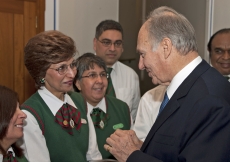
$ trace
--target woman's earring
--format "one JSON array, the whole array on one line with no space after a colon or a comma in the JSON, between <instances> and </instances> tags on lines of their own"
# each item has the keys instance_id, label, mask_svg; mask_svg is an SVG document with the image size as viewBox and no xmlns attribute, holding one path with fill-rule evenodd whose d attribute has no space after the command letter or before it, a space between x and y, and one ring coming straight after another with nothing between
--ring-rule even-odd
<instances>
[{"instance_id":1,"label":"woman's earring","mask_svg":"<svg viewBox=\"0 0 230 162\"><path fill-rule=\"evenodd\" d=\"M43 79L40 79L40 83L43 84L45 83L45 78L41 78Z\"/></svg>"}]
</instances>

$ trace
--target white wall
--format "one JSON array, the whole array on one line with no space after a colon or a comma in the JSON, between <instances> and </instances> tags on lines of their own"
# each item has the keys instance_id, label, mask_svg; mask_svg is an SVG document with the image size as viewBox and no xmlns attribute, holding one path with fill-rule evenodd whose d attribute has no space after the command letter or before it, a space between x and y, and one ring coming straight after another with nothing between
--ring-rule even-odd
<instances>
[{"instance_id":1,"label":"white wall","mask_svg":"<svg viewBox=\"0 0 230 162\"><path fill-rule=\"evenodd\" d=\"M230 28L230 0L214 0L214 4L213 11L214 12L213 19L213 31L212 31L213 33L219 30L219 29L226 28Z\"/></svg>"},{"instance_id":2,"label":"white wall","mask_svg":"<svg viewBox=\"0 0 230 162\"><path fill-rule=\"evenodd\" d=\"M230 4L230 0L206 0L207 11L206 12L206 28L205 45L206 45L204 50L205 52L205 57L204 55L205 60L209 61L209 54L207 50L207 44L211 36L217 31L223 28L230 28L230 17L229 19L230 13L230 8L229 10Z\"/></svg>"},{"instance_id":3,"label":"white wall","mask_svg":"<svg viewBox=\"0 0 230 162\"><path fill-rule=\"evenodd\" d=\"M49 30L53 30L54 28L54 0L46 0L45 3L45 31Z\"/></svg>"},{"instance_id":4,"label":"white wall","mask_svg":"<svg viewBox=\"0 0 230 162\"><path fill-rule=\"evenodd\" d=\"M119 0L51 0L46 0L46 11L45 20L46 18L45 30L51 29L53 20L52 16L52 8L56 8L56 20L55 29L58 30L71 37L75 40L77 48L80 54L87 52L94 52L93 47L93 40L95 33L95 29L98 24L103 20L108 19L112 19L118 21L119 13ZM54 6L54 1L56 1L56 6Z\"/></svg>"}]
</instances>

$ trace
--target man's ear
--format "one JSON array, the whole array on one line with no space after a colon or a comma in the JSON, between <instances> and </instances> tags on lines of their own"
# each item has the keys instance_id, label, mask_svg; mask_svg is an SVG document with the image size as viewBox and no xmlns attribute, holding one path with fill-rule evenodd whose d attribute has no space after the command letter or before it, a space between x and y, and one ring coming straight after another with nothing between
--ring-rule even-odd
<instances>
[{"instance_id":1,"label":"man's ear","mask_svg":"<svg viewBox=\"0 0 230 162\"><path fill-rule=\"evenodd\" d=\"M207 46L207 50L209 53L209 57L211 57L211 49L210 52L208 47Z\"/></svg>"},{"instance_id":2,"label":"man's ear","mask_svg":"<svg viewBox=\"0 0 230 162\"><path fill-rule=\"evenodd\" d=\"M164 58L166 59L170 56L172 48L172 43L170 39L168 38L164 38L161 43L164 53Z\"/></svg>"},{"instance_id":3,"label":"man's ear","mask_svg":"<svg viewBox=\"0 0 230 162\"><path fill-rule=\"evenodd\" d=\"M97 41L96 43L97 39L95 37L93 40L93 48L96 53L96 45Z\"/></svg>"},{"instance_id":4,"label":"man's ear","mask_svg":"<svg viewBox=\"0 0 230 162\"><path fill-rule=\"evenodd\" d=\"M79 91L81 91L80 81L78 79L75 84Z\"/></svg>"}]
</instances>

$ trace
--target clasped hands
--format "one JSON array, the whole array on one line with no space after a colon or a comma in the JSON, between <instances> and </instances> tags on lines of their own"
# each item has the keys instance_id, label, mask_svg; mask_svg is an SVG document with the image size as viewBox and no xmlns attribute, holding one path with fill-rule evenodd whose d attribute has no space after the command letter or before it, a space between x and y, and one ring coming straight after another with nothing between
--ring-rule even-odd
<instances>
[{"instance_id":1,"label":"clasped hands","mask_svg":"<svg viewBox=\"0 0 230 162\"><path fill-rule=\"evenodd\" d=\"M125 162L132 152L133 152L140 149L143 143L142 141L138 139L134 131L132 130L122 130L118 129L108 138L106 140L107 144L104 145L104 148L108 151L120 162Z\"/></svg>"}]
</instances>

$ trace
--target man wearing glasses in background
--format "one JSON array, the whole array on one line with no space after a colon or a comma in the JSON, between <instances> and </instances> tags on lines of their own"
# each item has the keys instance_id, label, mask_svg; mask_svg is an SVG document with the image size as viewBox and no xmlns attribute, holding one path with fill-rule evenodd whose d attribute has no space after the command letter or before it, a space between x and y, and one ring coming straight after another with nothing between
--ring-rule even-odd
<instances>
[{"instance_id":1,"label":"man wearing glasses in background","mask_svg":"<svg viewBox=\"0 0 230 162\"><path fill-rule=\"evenodd\" d=\"M111 77L109 83L106 93L115 97L127 103L130 109L130 111L133 121L135 121L138 106L140 98L140 93L139 80L138 76L134 70L122 63L118 61L118 60L123 52L123 30L121 25L117 22L113 20L105 20L101 22L96 28L96 32L95 37L93 41L94 45L94 49L97 55L102 58L105 62Z\"/></svg>"}]
</instances>

